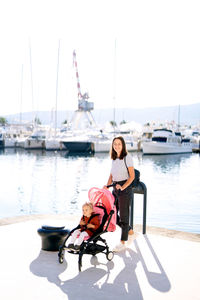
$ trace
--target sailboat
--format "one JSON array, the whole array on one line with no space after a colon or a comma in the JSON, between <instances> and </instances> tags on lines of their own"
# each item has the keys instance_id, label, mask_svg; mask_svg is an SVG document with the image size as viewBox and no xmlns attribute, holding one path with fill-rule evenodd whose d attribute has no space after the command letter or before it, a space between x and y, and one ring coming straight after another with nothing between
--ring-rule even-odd
<instances>
[{"instance_id":1,"label":"sailboat","mask_svg":"<svg viewBox=\"0 0 200 300\"><path fill-rule=\"evenodd\" d=\"M36 118L34 115L34 103L33 84L32 64L31 45L29 40L30 63L31 82L31 86L32 104L32 112L33 116L32 117L33 127L33 131L31 135L27 138L25 139L24 144L24 149L45 149L46 128L47 127L40 125L36 122Z\"/></svg>"}]
</instances>

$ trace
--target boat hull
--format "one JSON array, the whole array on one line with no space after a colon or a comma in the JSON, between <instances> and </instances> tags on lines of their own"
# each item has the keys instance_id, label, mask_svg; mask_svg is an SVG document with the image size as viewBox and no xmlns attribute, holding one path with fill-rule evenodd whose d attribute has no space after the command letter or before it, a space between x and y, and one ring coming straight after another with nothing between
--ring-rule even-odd
<instances>
[{"instance_id":1,"label":"boat hull","mask_svg":"<svg viewBox=\"0 0 200 300\"><path fill-rule=\"evenodd\" d=\"M38 149L45 149L45 140L35 139L27 139L24 144L24 149L33 149L31 150Z\"/></svg>"},{"instance_id":2,"label":"boat hull","mask_svg":"<svg viewBox=\"0 0 200 300\"><path fill-rule=\"evenodd\" d=\"M62 141L62 142L67 150L68 152L73 153L93 153L94 151L94 143L90 142L82 141Z\"/></svg>"},{"instance_id":3,"label":"boat hull","mask_svg":"<svg viewBox=\"0 0 200 300\"><path fill-rule=\"evenodd\" d=\"M142 150L140 149L140 145L138 143L134 142L126 142L126 148L128 152L134 152Z\"/></svg>"},{"instance_id":4,"label":"boat hull","mask_svg":"<svg viewBox=\"0 0 200 300\"><path fill-rule=\"evenodd\" d=\"M15 148L16 147L17 139L8 138L8 140L6 137L4 142L5 144L4 143L5 148Z\"/></svg>"},{"instance_id":5,"label":"boat hull","mask_svg":"<svg viewBox=\"0 0 200 300\"><path fill-rule=\"evenodd\" d=\"M192 144L184 144L182 143L178 144L168 143L150 142L143 142L143 147L142 145L143 153L144 154L173 154L188 153L192 153Z\"/></svg>"},{"instance_id":6,"label":"boat hull","mask_svg":"<svg viewBox=\"0 0 200 300\"><path fill-rule=\"evenodd\" d=\"M106 142L108 141L102 142L104 141L95 141L94 144L94 149L95 153L108 153L110 150L111 145L110 141Z\"/></svg>"},{"instance_id":7,"label":"boat hull","mask_svg":"<svg viewBox=\"0 0 200 300\"><path fill-rule=\"evenodd\" d=\"M48 151L66 150L66 148L63 143L59 140L50 139L46 139L45 144L47 152Z\"/></svg>"},{"instance_id":8,"label":"boat hull","mask_svg":"<svg viewBox=\"0 0 200 300\"><path fill-rule=\"evenodd\" d=\"M4 147L4 141L2 140L0 140L0 149L3 149Z\"/></svg>"}]
</instances>

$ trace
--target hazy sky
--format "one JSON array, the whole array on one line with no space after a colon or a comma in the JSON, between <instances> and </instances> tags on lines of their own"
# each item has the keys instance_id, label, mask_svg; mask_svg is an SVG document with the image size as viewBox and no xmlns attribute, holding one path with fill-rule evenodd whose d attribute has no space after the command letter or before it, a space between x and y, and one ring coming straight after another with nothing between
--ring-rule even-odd
<instances>
[{"instance_id":1,"label":"hazy sky","mask_svg":"<svg viewBox=\"0 0 200 300\"><path fill-rule=\"evenodd\" d=\"M75 48L77 55L77 59L82 93L89 92L90 101L94 101L95 108L122 107L141 107L187 104L200 102L200 1L186 0L104 0L71 0L8 0L0 2L0 115L34 110L51 110L55 107L56 99L56 87L58 52L58 45L60 40L57 105L58 110L77 109L77 95L75 71L72 65L73 58L72 53Z\"/></svg>"}]
</instances>

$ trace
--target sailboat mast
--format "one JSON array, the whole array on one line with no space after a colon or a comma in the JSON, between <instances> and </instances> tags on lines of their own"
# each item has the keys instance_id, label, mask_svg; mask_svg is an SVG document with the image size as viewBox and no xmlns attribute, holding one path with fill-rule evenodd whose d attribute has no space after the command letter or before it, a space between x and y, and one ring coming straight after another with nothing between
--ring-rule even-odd
<instances>
[{"instance_id":1,"label":"sailboat mast","mask_svg":"<svg viewBox=\"0 0 200 300\"><path fill-rule=\"evenodd\" d=\"M58 79L59 69L59 65L60 49L60 41L59 39L58 50L57 65L57 71L56 86L56 96L55 111L55 133L54 133L56 137L57 122L57 104L58 100L57 102L58 98Z\"/></svg>"},{"instance_id":2,"label":"sailboat mast","mask_svg":"<svg viewBox=\"0 0 200 300\"><path fill-rule=\"evenodd\" d=\"M21 76L21 89L20 94L21 92L20 99L20 126L22 123L22 98L23 84L23 65L22 63Z\"/></svg>"},{"instance_id":3,"label":"sailboat mast","mask_svg":"<svg viewBox=\"0 0 200 300\"><path fill-rule=\"evenodd\" d=\"M29 39L29 47L30 61L30 65L31 81L31 88L32 104L32 119L33 125L35 125L34 110L34 102L33 87L33 82L32 67L32 59L31 48L31 44Z\"/></svg>"},{"instance_id":4,"label":"sailboat mast","mask_svg":"<svg viewBox=\"0 0 200 300\"><path fill-rule=\"evenodd\" d=\"M113 118L114 124L113 123L114 130L114 134L115 132L116 117L115 114L116 116L116 111L115 107L116 103L116 38L115 40L114 55L114 84L113 99L113 107L114 105L113 112Z\"/></svg>"},{"instance_id":5,"label":"sailboat mast","mask_svg":"<svg viewBox=\"0 0 200 300\"><path fill-rule=\"evenodd\" d=\"M178 131L180 131L180 104L178 107Z\"/></svg>"}]
</instances>

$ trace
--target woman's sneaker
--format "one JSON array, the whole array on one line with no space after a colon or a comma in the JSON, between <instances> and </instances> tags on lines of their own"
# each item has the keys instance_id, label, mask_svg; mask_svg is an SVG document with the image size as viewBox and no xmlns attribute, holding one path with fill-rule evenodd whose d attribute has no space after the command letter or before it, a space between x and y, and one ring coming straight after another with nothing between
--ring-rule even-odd
<instances>
[{"instance_id":1,"label":"woman's sneaker","mask_svg":"<svg viewBox=\"0 0 200 300\"><path fill-rule=\"evenodd\" d=\"M113 250L113 252L119 252L125 250L126 248L125 244L120 243L120 244L117 245Z\"/></svg>"}]
</instances>

